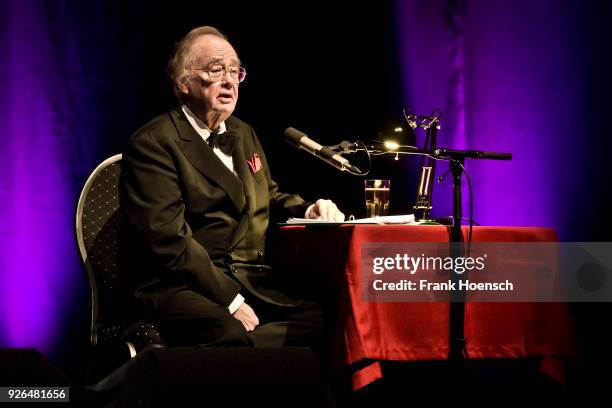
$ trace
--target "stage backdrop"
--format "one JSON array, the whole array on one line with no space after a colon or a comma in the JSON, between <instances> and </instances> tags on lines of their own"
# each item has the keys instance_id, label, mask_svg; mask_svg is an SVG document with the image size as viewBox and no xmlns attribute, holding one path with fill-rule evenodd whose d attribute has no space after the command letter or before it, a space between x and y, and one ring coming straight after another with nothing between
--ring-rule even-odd
<instances>
[{"instance_id":1,"label":"stage backdrop","mask_svg":"<svg viewBox=\"0 0 612 408\"><path fill-rule=\"evenodd\" d=\"M301 152L290 150L278 137L284 127L293 126L308 131L323 144L374 136L379 126L391 118L400 119L403 106L423 115L438 106L443 112L439 146L513 152L512 162L469 162L466 166L474 183L475 220L487 225L538 225L555 227L563 240L609 240L610 221L603 217L610 204L607 158L610 146L605 119L610 107L610 6L569 0L516 1L451 0L377 2L361 5L310 2L300 6L244 6L230 12L220 5L178 1L166 6L141 2L8 0L0 5L0 72L4 91L0 98L1 136L0 209L0 346L34 346L43 351L68 353L75 342L87 340L87 285L78 258L73 229L76 200L87 175L102 159L119 152L133 130L174 102L164 84L164 66L173 43L195 25L216 24L233 39L250 72L242 89L239 116L256 126L281 185L301 190L308 199L323 193L351 210L361 207L361 180L341 174ZM415 161L376 159L373 175L393 178L394 213L410 212L416 180ZM450 183L434 188L434 216L450 216Z\"/></svg>"},{"instance_id":2,"label":"stage backdrop","mask_svg":"<svg viewBox=\"0 0 612 408\"><path fill-rule=\"evenodd\" d=\"M604 240L609 234L591 235L606 222L604 202L609 202L608 169L603 164L610 147L607 124L602 123L609 103L610 33L610 3L554 0L528 1L481 1L477 0L398 1L396 5L404 100L416 113L427 114L435 107L442 109L444 115L438 145L481 150L513 153L512 161L468 161L466 166L473 184L475 220L484 225L517 225L554 226L565 240ZM434 211L439 215L451 214L451 178L447 177L444 187L437 186L434 195ZM467 216L467 186L464 182L464 216ZM447 170L448 165L439 162L438 175Z\"/></svg>"}]
</instances>

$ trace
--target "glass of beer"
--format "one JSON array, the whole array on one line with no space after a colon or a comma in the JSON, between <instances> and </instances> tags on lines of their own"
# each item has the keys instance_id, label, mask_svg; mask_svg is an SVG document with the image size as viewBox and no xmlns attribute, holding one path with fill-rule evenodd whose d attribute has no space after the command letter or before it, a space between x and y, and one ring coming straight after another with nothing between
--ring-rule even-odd
<instances>
[{"instance_id":1,"label":"glass of beer","mask_svg":"<svg viewBox=\"0 0 612 408\"><path fill-rule=\"evenodd\" d=\"M386 216L388 212L390 187L390 180L374 179L366 179L365 182L366 217Z\"/></svg>"}]
</instances>

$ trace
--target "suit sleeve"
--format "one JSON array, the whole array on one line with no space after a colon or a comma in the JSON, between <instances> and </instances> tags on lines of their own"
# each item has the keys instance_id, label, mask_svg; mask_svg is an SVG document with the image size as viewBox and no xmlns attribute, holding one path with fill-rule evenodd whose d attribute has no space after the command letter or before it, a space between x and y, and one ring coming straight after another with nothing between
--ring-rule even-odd
<instances>
[{"instance_id":1,"label":"suit sleeve","mask_svg":"<svg viewBox=\"0 0 612 408\"><path fill-rule=\"evenodd\" d=\"M148 131L142 131L131 138L124 152L122 163L121 192L121 204L128 222L143 240L153 259L162 269L161 279L171 284L178 282L188 284L212 300L227 308L240 291L240 285L212 263L206 249L192 238L192 231L185 219L185 205L183 201L178 173L171 153L172 149L164 145Z\"/></svg>"},{"instance_id":2,"label":"suit sleeve","mask_svg":"<svg viewBox=\"0 0 612 408\"><path fill-rule=\"evenodd\" d=\"M303 198L296 194L283 193L279 191L278 185L271 177L270 169L269 169L266 158L261 145L253 129L252 134L257 149L260 153L260 157L262 162L262 167L269 187L270 205L272 212L279 213L287 217L292 217L303 218L306 210L312 203L306 202Z\"/></svg>"}]
</instances>

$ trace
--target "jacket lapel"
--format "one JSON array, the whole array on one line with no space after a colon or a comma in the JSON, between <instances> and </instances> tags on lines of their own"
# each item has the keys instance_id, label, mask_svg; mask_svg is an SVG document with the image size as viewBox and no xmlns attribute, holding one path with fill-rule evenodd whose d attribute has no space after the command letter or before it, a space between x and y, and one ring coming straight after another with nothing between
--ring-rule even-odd
<instances>
[{"instance_id":1,"label":"jacket lapel","mask_svg":"<svg viewBox=\"0 0 612 408\"><path fill-rule=\"evenodd\" d=\"M233 157L234 168L240 179L242 180L243 192L245 199L246 210L243 214L239 225L234 236L232 247L235 247L242 239L248 230L249 224L249 220L253 217L256 204L255 197L255 180L248 166L245 148L246 141L242 140L244 136L234 127L230 119L226 123L227 130L234 133L238 139L236 145Z\"/></svg>"},{"instance_id":2,"label":"jacket lapel","mask_svg":"<svg viewBox=\"0 0 612 408\"><path fill-rule=\"evenodd\" d=\"M255 180L247 162L247 151L246 153L244 143L240 142L237 145L233 155L234 168L243 184L243 188L246 199L247 212L253 215L256 203L255 200Z\"/></svg>"},{"instance_id":3,"label":"jacket lapel","mask_svg":"<svg viewBox=\"0 0 612 408\"><path fill-rule=\"evenodd\" d=\"M221 188L226 192L240 214L245 208L246 202L243 190L243 184L220 160L212 150L197 133L189 123L181 109L170 110L170 115L176 127L179 136L178 143L187 158L194 167L208 178L212 180ZM241 145L240 141L237 141L237 145Z\"/></svg>"}]
</instances>

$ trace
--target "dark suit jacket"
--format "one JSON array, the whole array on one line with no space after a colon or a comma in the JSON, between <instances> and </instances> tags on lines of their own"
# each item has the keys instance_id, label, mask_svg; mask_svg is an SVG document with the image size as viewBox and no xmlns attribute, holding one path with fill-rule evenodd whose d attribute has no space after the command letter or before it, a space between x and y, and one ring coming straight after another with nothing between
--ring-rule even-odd
<instances>
[{"instance_id":1,"label":"dark suit jacket","mask_svg":"<svg viewBox=\"0 0 612 408\"><path fill-rule=\"evenodd\" d=\"M120 185L121 205L127 220L122 242L122 278L126 276L137 300L153 313L170 295L181 289L189 288L222 305L227 307L240 291L247 291L264 301L282 305L293 305L293 301L270 284L270 268L264 265L265 234L268 226L271 207L281 208L288 216L303 217L308 204L299 196L280 193L277 184L272 180L264 153L252 127L233 116L226 120L227 131L233 133L237 139L237 146L233 155L234 167L239 177L235 176L220 160L189 123L181 109L177 108L157 117L136 132L130 139L123 154L121 181ZM247 162L254 154L258 154L263 168L254 174Z\"/></svg>"}]
</instances>

